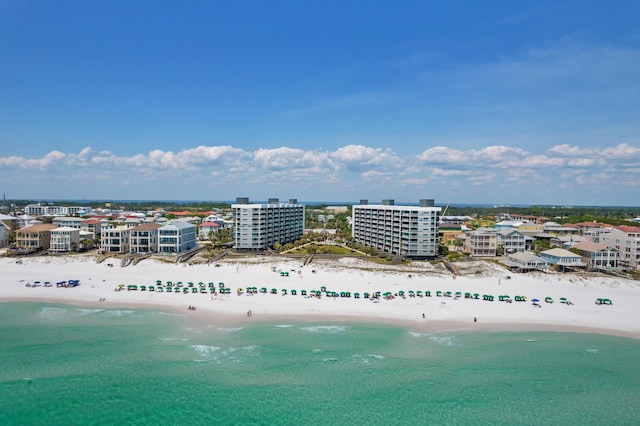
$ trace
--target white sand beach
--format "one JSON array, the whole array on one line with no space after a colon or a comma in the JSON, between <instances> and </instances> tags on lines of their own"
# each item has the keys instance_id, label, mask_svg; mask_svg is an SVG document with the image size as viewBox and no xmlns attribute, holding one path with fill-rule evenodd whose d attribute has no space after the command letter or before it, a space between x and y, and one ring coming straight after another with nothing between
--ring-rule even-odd
<instances>
[{"instance_id":1,"label":"white sand beach","mask_svg":"<svg viewBox=\"0 0 640 426\"><path fill-rule=\"evenodd\" d=\"M578 274L514 274L488 262L475 262L479 268L454 277L445 270L424 261L395 267L378 265L353 258L319 259L303 267L300 260L261 256L224 260L215 265L200 264L186 265L148 259L134 266L121 267L118 258L96 263L95 255L54 256L46 256L0 259L0 302L27 301L66 303L85 306L132 307L184 312L209 323L229 323L286 319L307 320L337 320L403 324L416 329L439 330L458 328L485 330L550 330L594 332L640 338L640 286L638 282L614 277ZM232 294L177 293L126 290L128 284L155 286L156 280L189 283L224 282ZM317 297L301 296L301 290L320 290L323 285L330 291L353 293L350 298ZM380 291L406 295L374 301L363 298L364 292L373 293ZM437 291L481 294L480 299L473 299L437 296ZM497 300L499 295L526 296L527 301L510 303ZM268 293L238 294L237 289L246 287L268 288ZM71 288L57 287L56 282L79 279L81 285ZM410 291L431 291L431 297L409 297ZM597 298L611 298L613 305L596 305ZM494 301L482 301L483 294L494 295ZM553 298L554 303L545 303L545 297ZM571 304L560 303L560 298L566 298ZM270 294L271 288L277 288L277 294ZM189 311L188 306L195 306L197 311ZM49 288L42 285L47 281L52 283ZM124 291L114 291L124 284ZM297 290L297 295L291 295L291 289ZM281 276L285 270L290 276ZM531 302L538 299L537 307ZM357 291L361 298L353 297Z\"/></svg>"}]
</instances>

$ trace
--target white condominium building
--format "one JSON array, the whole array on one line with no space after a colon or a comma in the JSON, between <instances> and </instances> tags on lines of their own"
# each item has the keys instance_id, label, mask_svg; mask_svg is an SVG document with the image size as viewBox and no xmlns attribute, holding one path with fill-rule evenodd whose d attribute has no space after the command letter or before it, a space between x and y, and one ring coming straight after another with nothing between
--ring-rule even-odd
<instances>
[{"instance_id":1,"label":"white condominium building","mask_svg":"<svg viewBox=\"0 0 640 426\"><path fill-rule=\"evenodd\" d=\"M420 200L419 206L408 206L394 205L394 200L383 200L382 205L369 205L367 200L361 200L360 205L354 205L352 215L352 235L355 242L362 245L372 247L387 253L401 255L413 258L433 258L437 256L438 224L441 207L434 207L434 200Z\"/></svg>"},{"instance_id":2,"label":"white condominium building","mask_svg":"<svg viewBox=\"0 0 640 426\"><path fill-rule=\"evenodd\" d=\"M88 206L60 206L37 203L38 204L30 204L24 207L24 213L28 215L41 216L70 215L74 215L76 214L83 215L92 213L92 208Z\"/></svg>"},{"instance_id":3,"label":"white condominium building","mask_svg":"<svg viewBox=\"0 0 640 426\"><path fill-rule=\"evenodd\" d=\"M234 248L241 250L259 250L271 248L277 243L284 245L296 241L303 235L305 218L305 207L297 203L297 199L290 199L288 203L281 202L276 198L271 199L265 204L250 204L248 198L237 198L236 203L232 205L234 212Z\"/></svg>"}]
</instances>

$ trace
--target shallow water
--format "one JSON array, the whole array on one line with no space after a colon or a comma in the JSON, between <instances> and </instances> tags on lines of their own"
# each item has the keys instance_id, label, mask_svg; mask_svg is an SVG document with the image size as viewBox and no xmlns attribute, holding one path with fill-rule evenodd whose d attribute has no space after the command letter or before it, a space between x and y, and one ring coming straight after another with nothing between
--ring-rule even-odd
<instances>
[{"instance_id":1,"label":"shallow water","mask_svg":"<svg viewBox=\"0 0 640 426\"><path fill-rule=\"evenodd\" d=\"M404 328L340 322L256 324L233 328L195 322L187 316L148 311L107 309L83 309L69 306L20 303L0 303L0 424L336 424L637 424L640 417L640 340L591 334L547 332L519 332L481 333L465 331L426 333Z\"/></svg>"}]
</instances>

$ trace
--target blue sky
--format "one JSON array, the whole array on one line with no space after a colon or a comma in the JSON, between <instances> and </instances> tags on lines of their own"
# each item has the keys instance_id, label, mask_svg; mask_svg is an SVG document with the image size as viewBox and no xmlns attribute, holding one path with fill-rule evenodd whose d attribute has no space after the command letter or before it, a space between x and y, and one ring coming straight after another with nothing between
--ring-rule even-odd
<instances>
[{"instance_id":1,"label":"blue sky","mask_svg":"<svg viewBox=\"0 0 640 426\"><path fill-rule=\"evenodd\" d=\"M344 201L394 199L398 203L433 197L437 203L640 205L640 4L636 1L479 1L183 1L0 1L0 181L7 198L66 199L170 199L232 200L241 195L258 201L273 197L320 201Z\"/></svg>"}]
</instances>

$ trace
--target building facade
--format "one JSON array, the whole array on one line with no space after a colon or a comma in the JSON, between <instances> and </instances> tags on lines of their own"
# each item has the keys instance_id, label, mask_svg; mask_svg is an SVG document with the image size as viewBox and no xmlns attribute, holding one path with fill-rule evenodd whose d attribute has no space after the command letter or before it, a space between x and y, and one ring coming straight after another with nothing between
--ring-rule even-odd
<instances>
[{"instance_id":1,"label":"building facade","mask_svg":"<svg viewBox=\"0 0 640 426\"><path fill-rule=\"evenodd\" d=\"M157 253L159 249L159 230L163 226L155 223L146 223L130 228L129 236L129 253Z\"/></svg>"},{"instance_id":2,"label":"building facade","mask_svg":"<svg viewBox=\"0 0 640 426\"><path fill-rule=\"evenodd\" d=\"M51 234L49 252L58 252L58 253L75 251L78 250L80 242L80 230L72 227L58 227L50 231Z\"/></svg>"},{"instance_id":3,"label":"building facade","mask_svg":"<svg viewBox=\"0 0 640 426\"><path fill-rule=\"evenodd\" d=\"M158 228L158 253L172 254L183 253L188 251L196 247L196 226L187 222L174 222Z\"/></svg>"},{"instance_id":4,"label":"building facade","mask_svg":"<svg viewBox=\"0 0 640 426\"><path fill-rule=\"evenodd\" d=\"M611 245L617 249L620 253L620 262L633 269L640 269L640 227L622 225L613 227L610 232L606 233L600 234L599 242Z\"/></svg>"},{"instance_id":5,"label":"building facade","mask_svg":"<svg viewBox=\"0 0 640 426\"><path fill-rule=\"evenodd\" d=\"M518 252L524 252L526 249L526 242L527 238L525 234L515 229L501 229L496 232L497 239L498 245L502 247L504 254L510 254Z\"/></svg>"},{"instance_id":6,"label":"building facade","mask_svg":"<svg viewBox=\"0 0 640 426\"><path fill-rule=\"evenodd\" d=\"M415 258L435 258L438 254L438 230L440 207L435 207L433 200L421 200L418 206L395 205L393 200L385 200L379 205L369 205L367 200L361 200L360 205L353 205L352 216L352 235L354 242L388 253Z\"/></svg>"},{"instance_id":7,"label":"building facade","mask_svg":"<svg viewBox=\"0 0 640 426\"><path fill-rule=\"evenodd\" d=\"M468 253L472 257L495 257L497 254L498 241L495 229L491 228L479 228L465 234L464 247L464 252Z\"/></svg>"},{"instance_id":8,"label":"building facade","mask_svg":"<svg viewBox=\"0 0 640 426\"><path fill-rule=\"evenodd\" d=\"M112 228L101 231L101 251L104 253L129 253L129 243L130 227L122 226Z\"/></svg>"},{"instance_id":9,"label":"building facade","mask_svg":"<svg viewBox=\"0 0 640 426\"><path fill-rule=\"evenodd\" d=\"M288 203L281 202L277 199L271 199L265 204L250 204L248 198L238 198L236 204L231 205L234 211L234 248L238 250L262 250L274 247L276 243L283 245L297 240L304 234L305 209L304 205L298 204L296 199L290 199Z\"/></svg>"},{"instance_id":10,"label":"building facade","mask_svg":"<svg viewBox=\"0 0 640 426\"><path fill-rule=\"evenodd\" d=\"M56 225L46 224L39 224L16 230L16 248L33 251L42 250L48 250L50 246L51 236L51 230L56 228Z\"/></svg>"}]
</instances>

